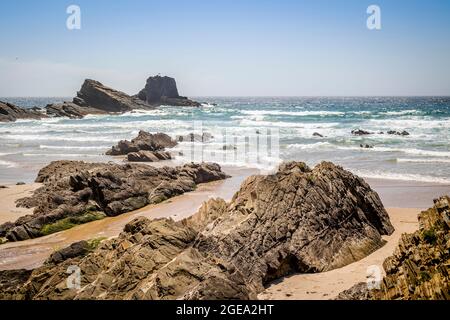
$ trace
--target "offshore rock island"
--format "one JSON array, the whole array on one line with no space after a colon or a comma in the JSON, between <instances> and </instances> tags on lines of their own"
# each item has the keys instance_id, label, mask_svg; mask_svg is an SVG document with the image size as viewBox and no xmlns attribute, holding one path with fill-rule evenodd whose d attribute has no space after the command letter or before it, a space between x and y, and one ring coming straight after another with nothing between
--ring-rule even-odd
<instances>
[{"instance_id":1,"label":"offshore rock island","mask_svg":"<svg viewBox=\"0 0 450 320\"><path fill-rule=\"evenodd\" d=\"M42 111L37 108L29 110L14 105L10 103L0 102L0 122L4 122L15 121L19 119L40 119L50 117L82 118L89 114L118 114L138 109L142 110L155 108L162 105L179 106L190 106L197 107L201 105L200 103L179 95L175 79L165 76L163 77L158 75L153 77L148 77L145 87L136 96L131 96L123 92L112 89L95 80L86 79L77 93L72 102L67 102L47 105Z\"/></svg>"}]
</instances>

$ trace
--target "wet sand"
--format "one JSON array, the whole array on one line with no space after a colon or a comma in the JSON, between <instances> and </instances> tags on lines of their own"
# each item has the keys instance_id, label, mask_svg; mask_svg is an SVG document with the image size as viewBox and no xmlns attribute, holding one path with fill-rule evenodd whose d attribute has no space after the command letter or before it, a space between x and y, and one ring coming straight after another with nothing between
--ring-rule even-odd
<instances>
[{"instance_id":1,"label":"wet sand","mask_svg":"<svg viewBox=\"0 0 450 320\"><path fill-rule=\"evenodd\" d=\"M264 300L280 299L297 300L318 300L333 299L341 292L360 282L366 282L369 266L378 266L384 276L384 270L382 266L383 261L394 252L402 233L411 233L418 229L417 215L421 209L395 208L387 208L388 212L395 231L391 236L382 236L387 242L383 247L365 258L344 267L326 272L311 274L296 274L285 277L273 283L262 293L257 298Z\"/></svg>"}]
</instances>

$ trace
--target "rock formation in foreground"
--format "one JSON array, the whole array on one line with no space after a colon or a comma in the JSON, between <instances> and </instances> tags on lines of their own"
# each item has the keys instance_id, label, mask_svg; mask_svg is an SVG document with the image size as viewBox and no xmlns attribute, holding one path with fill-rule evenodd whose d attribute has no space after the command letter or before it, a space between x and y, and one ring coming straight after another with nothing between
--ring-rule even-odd
<instances>
[{"instance_id":1,"label":"rock formation in foreground","mask_svg":"<svg viewBox=\"0 0 450 320\"><path fill-rule=\"evenodd\" d=\"M116 238L103 241L94 252L55 263L48 263L34 270L31 277L19 287L5 288L0 292L0 296L27 299L254 299L269 282L292 272L320 272L340 267L364 257L384 245L381 235L393 233L393 228L378 196L362 179L329 162L324 162L311 169L303 163L291 162L282 165L276 174L267 176L252 176L245 181L229 204L221 199L212 199L205 203L195 215L178 222L168 219L149 220L141 216L126 225L123 232ZM80 289L68 289L66 283L67 275L66 271L69 265L79 265L82 275Z\"/></svg>"},{"instance_id":2,"label":"rock formation in foreground","mask_svg":"<svg viewBox=\"0 0 450 320\"><path fill-rule=\"evenodd\" d=\"M386 274L382 281L380 289L369 291L365 283L358 284L340 294L338 299L356 300L367 299L396 300L450 300L450 196L445 196L435 200L435 206L419 214L419 230L411 234L403 234L393 255L387 258L383 264Z\"/></svg>"},{"instance_id":3,"label":"rock formation in foreground","mask_svg":"<svg viewBox=\"0 0 450 320\"><path fill-rule=\"evenodd\" d=\"M34 214L21 217L14 223L6 223L0 226L0 237L5 237L10 241L18 241L42 236L66 228L101 218L105 216L114 216L140 208L153 203L158 203L172 197L195 189L197 184L226 178L219 165L210 163L194 164L188 164L173 168L168 167L156 168L141 164L86 163L81 161L56 161L40 170L36 182L40 182L44 185L37 189L32 196L18 200L18 206L34 208Z\"/></svg>"},{"instance_id":4,"label":"rock formation in foreground","mask_svg":"<svg viewBox=\"0 0 450 320\"><path fill-rule=\"evenodd\" d=\"M113 146L113 147L105 153L108 155L116 156L119 155L127 155L131 153L137 153L141 151L158 152L163 151L167 148L171 148L177 145L176 141L166 134L162 133L152 134L145 131L141 130L136 138L132 139L131 141L125 140L120 141L117 146Z\"/></svg>"},{"instance_id":5,"label":"rock formation in foreground","mask_svg":"<svg viewBox=\"0 0 450 320\"><path fill-rule=\"evenodd\" d=\"M5 102L0 101L0 122L13 122L19 119L37 119L46 118L46 115L35 108L31 109L27 109L21 108L13 104Z\"/></svg>"},{"instance_id":6,"label":"rock formation in foreground","mask_svg":"<svg viewBox=\"0 0 450 320\"><path fill-rule=\"evenodd\" d=\"M183 106L195 106L197 107L201 105L199 102L193 101L185 97L179 95L175 79L170 77L157 75L148 78L145 87L139 92L137 96L140 100L144 101L148 104L153 105L160 105Z\"/></svg>"}]
</instances>

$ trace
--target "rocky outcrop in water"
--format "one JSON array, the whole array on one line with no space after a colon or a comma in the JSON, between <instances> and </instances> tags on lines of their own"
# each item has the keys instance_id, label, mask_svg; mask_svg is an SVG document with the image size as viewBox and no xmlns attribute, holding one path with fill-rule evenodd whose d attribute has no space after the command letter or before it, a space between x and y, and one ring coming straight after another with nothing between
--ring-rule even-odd
<instances>
[{"instance_id":1,"label":"rocky outcrop in water","mask_svg":"<svg viewBox=\"0 0 450 320\"><path fill-rule=\"evenodd\" d=\"M150 109L154 108L136 98L106 86L99 82L91 79L86 79L77 95L72 102L66 102L59 104L51 104L46 106L47 114L60 117L65 116L72 118L81 118L88 114L122 113L136 109Z\"/></svg>"},{"instance_id":2,"label":"rocky outcrop in water","mask_svg":"<svg viewBox=\"0 0 450 320\"><path fill-rule=\"evenodd\" d=\"M389 130L387 133L387 134L392 135L407 136L411 134L405 130L401 131L402 132L394 130Z\"/></svg>"},{"instance_id":3,"label":"rocky outcrop in water","mask_svg":"<svg viewBox=\"0 0 450 320\"><path fill-rule=\"evenodd\" d=\"M144 101L148 104L153 105L160 105L183 106L200 106L200 103L179 95L175 79L170 77L157 75L157 76L148 77L145 88L140 91L137 96L140 100Z\"/></svg>"},{"instance_id":4,"label":"rocky outcrop in water","mask_svg":"<svg viewBox=\"0 0 450 320\"><path fill-rule=\"evenodd\" d=\"M35 269L27 282L13 294L28 299L253 299L264 289L264 285L291 272L320 272L340 267L364 257L383 245L382 235L391 233L393 228L377 194L360 178L331 163L324 162L311 169L303 163L290 162L282 165L276 174L267 176L252 176L245 181L229 204L221 199L212 199L205 203L195 215L178 222L168 219L151 220L141 217L134 220L125 226L124 230L117 238L103 241L95 251L83 257L77 257ZM79 266L82 272L81 289L66 288L67 268L71 265Z\"/></svg>"},{"instance_id":5,"label":"rocky outcrop in water","mask_svg":"<svg viewBox=\"0 0 450 320\"><path fill-rule=\"evenodd\" d=\"M46 118L46 115L40 111L36 108L28 109L21 108L13 104L5 102L0 101L0 122L13 122L19 119L37 119Z\"/></svg>"},{"instance_id":6,"label":"rocky outcrop in water","mask_svg":"<svg viewBox=\"0 0 450 320\"><path fill-rule=\"evenodd\" d=\"M188 135L183 135L177 136L177 141L180 142L209 142L214 137L209 133L205 132L201 134L192 133L186 134Z\"/></svg>"},{"instance_id":7,"label":"rocky outcrop in water","mask_svg":"<svg viewBox=\"0 0 450 320\"><path fill-rule=\"evenodd\" d=\"M107 151L106 154L114 156L121 155L127 155L130 153L137 153L141 151L145 151L156 152L163 151L167 148L171 148L177 145L176 141L166 134L162 133L152 134L141 130L136 138L132 139L131 141L125 140L120 141L117 146L113 146L112 149Z\"/></svg>"},{"instance_id":8,"label":"rocky outcrop in water","mask_svg":"<svg viewBox=\"0 0 450 320\"><path fill-rule=\"evenodd\" d=\"M63 102L65 103L50 104L45 107L46 114L51 117L67 117L73 119L80 119L84 117L89 114L107 114L107 112L103 110L95 108L89 107L83 107L70 102Z\"/></svg>"},{"instance_id":9,"label":"rocky outcrop in water","mask_svg":"<svg viewBox=\"0 0 450 320\"><path fill-rule=\"evenodd\" d=\"M445 196L435 200L435 206L419 214L419 230L411 234L403 234L393 255L387 258L382 265L387 274L383 279L379 290L368 290L366 283L358 284L340 294L338 299L359 300L363 299L400 300L450 300L450 196Z\"/></svg>"},{"instance_id":10,"label":"rocky outcrop in water","mask_svg":"<svg viewBox=\"0 0 450 320\"><path fill-rule=\"evenodd\" d=\"M170 167L156 168L146 165L138 164L87 163L79 161L55 161L39 172L36 182L42 182L43 186L36 190L32 196L18 200L18 206L34 208L34 214L21 217L14 223L7 223L0 226L0 237L5 237L10 241L18 241L41 236L51 232L58 228L64 228L101 218L105 215L114 216L140 208L153 203L158 203L172 197L195 189L197 184L226 178L219 165L210 163L192 164L171 168Z\"/></svg>"}]
</instances>

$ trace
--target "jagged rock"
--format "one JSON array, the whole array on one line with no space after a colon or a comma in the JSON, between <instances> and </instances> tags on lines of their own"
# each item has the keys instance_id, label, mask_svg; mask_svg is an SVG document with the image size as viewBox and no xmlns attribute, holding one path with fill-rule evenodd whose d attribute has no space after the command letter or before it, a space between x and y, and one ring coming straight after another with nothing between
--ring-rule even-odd
<instances>
[{"instance_id":1,"label":"jagged rock","mask_svg":"<svg viewBox=\"0 0 450 320\"><path fill-rule=\"evenodd\" d=\"M63 102L65 103L54 104L50 104L45 107L46 112L48 116L55 117L67 117L73 119L79 119L89 114L106 114L107 112L103 110L95 108L89 107L83 107L71 102Z\"/></svg>"},{"instance_id":2,"label":"jagged rock","mask_svg":"<svg viewBox=\"0 0 450 320\"><path fill-rule=\"evenodd\" d=\"M203 135L191 133L183 136L177 136L177 141L180 142L206 142L210 141L213 137L210 133L205 133L207 132L203 133L201 134Z\"/></svg>"},{"instance_id":3,"label":"jagged rock","mask_svg":"<svg viewBox=\"0 0 450 320\"><path fill-rule=\"evenodd\" d=\"M46 260L45 264L57 264L69 259L77 257L86 255L90 250L89 243L86 241L82 240L74 243L67 247L60 250L56 251L50 255L50 257Z\"/></svg>"},{"instance_id":4,"label":"jagged rock","mask_svg":"<svg viewBox=\"0 0 450 320\"><path fill-rule=\"evenodd\" d=\"M348 289L343 291L339 293L335 300L366 300L370 299L370 291L369 291L367 283L363 282L361 282Z\"/></svg>"},{"instance_id":5,"label":"jagged rock","mask_svg":"<svg viewBox=\"0 0 450 320\"><path fill-rule=\"evenodd\" d=\"M20 217L14 224L6 223L0 226L1 231L9 241L19 241L42 236L42 228L46 225L51 224L68 217L80 217L90 212L99 212L110 216L114 216L140 208L146 205L163 201L171 197L193 190L197 184L223 179L228 176L221 171L220 165L209 163L196 164L192 163L177 167L171 167L156 168L141 164L86 163L81 161L55 161L41 170L36 180L43 183L43 186L34 191L33 196L17 200L17 206L35 207L33 214Z\"/></svg>"},{"instance_id":6,"label":"jagged rock","mask_svg":"<svg viewBox=\"0 0 450 320\"><path fill-rule=\"evenodd\" d=\"M358 284L339 294L338 298L349 300L373 299L380 300L450 300L450 196L445 196L435 200L434 207L419 213L419 230L411 234L403 234L393 255L384 260L383 267L386 273L380 285L380 289L367 290L367 285Z\"/></svg>"},{"instance_id":7,"label":"jagged rock","mask_svg":"<svg viewBox=\"0 0 450 320\"><path fill-rule=\"evenodd\" d=\"M356 129L358 130L353 130L350 132L354 135L368 135L372 134L371 132L360 129Z\"/></svg>"},{"instance_id":8,"label":"jagged rock","mask_svg":"<svg viewBox=\"0 0 450 320\"><path fill-rule=\"evenodd\" d=\"M314 131L313 136L318 137L323 137L323 135L319 133L315 132Z\"/></svg>"},{"instance_id":9,"label":"jagged rock","mask_svg":"<svg viewBox=\"0 0 450 320\"><path fill-rule=\"evenodd\" d=\"M21 270L0 270L0 300L16 300L23 299L23 296L17 293L20 289L26 282L29 278L32 272L32 270L19 269Z\"/></svg>"},{"instance_id":10,"label":"jagged rock","mask_svg":"<svg viewBox=\"0 0 450 320\"><path fill-rule=\"evenodd\" d=\"M140 151L138 152L133 152L128 154L127 157L128 161L133 162L155 162L163 160L168 160L172 159L171 155L169 152L157 151Z\"/></svg>"},{"instance_id":11,"label":"jagged rock","mask_svg":"<svg viewBox=\"0 0 450 320\"><path fill-rule=\"evenodd\" d=\"M223 147L222 145L222 150L226 151L229 150L237 150L237 147L233 145L224 145Z\"/></svg>"},{"instance_id":12,"label":"jagged rock","mask_svg":"<svg viewBox=\"0 0 450 320\"><path fill-rule=\"evenodd\" d=\"M124 93L105 86L99 82L94 80L86 79L77 95L73 100L73 103L82 107L88 107L98 109L107 112L126 112L135 109L148 109L152 107L138 99L130 96Z\"/></svg>"},{"instance_id":13,"label":"jagged rock","mask_svg":"<svg viewBox=\"0 0 450 320\"><path fill-rule=\"evenodd\" d=\"M13 122L19 119L39 119L44 118L47 116L36 109L27 109L21 108L13 104L5 102L0 101L0 122Z\"/></svg>"},{"instance_id":14,"label":"jagged rock","mask_svg":"<svg viewBox=\"0 0 450 320\"><path fill-rule=\"evenodd\" d=\"M386 274L381 284L381 289L371 292L372 299L409 299L413 300L422 299L437 299L450 300L450 196L445 196L435 200L434 207L419 213L419 230L412 234L403 234L393 255L385 260L383 264Z\"/></svg>"},{"instance_id":15,"label":"jagged rock","mask_svg":"<svg viewBox=\"0 0 450 320\"><path fill-rule=\"evenodd\" d=\"M170 77L156 75L158 76L148 77L145 88L140 91L137 96L140 100L144 101L148 104L153 105L162 105L185 106L198 106L202 105L198 102L190 100L188 98L180 96L178 92L175 79Z\"/></svg>"},{"instance_id":16,"label":"jagged rock","mask_svg":"<svg viewBox=\"0 0 450 320\"><path fill-rule=\"evenodd\" d=\"M168 135L163 133L151 134L147 132L141 130L136 138L132 139L131 141L125 140L120 141L117 146L113 146L112 149L107 151L106 154L115 156L118 155L126 155L133 152L133 153L141 151L162 151L166 148L171 148L177 145L177 142L175 141Z\"/></svg>"},{"instance_id":17,"label":"jagged rock","mask_svg":"<svg viewBox=\"0 0 450 320\"><path fill-rule=\"evenodd\" d=\"M387 132L387 134L392 135L397 135L406 136L410 135L409 132L408 132L405 130L401 132L393 130L391 130Z\"/></svg>"},{"instance_id":18,"label":"jagged rock","mask_svg":"<svg viewBox=\"0 0 450 320\"><path fill-rule=\"evenodd\" d=\"M32 299L254 299L267 283L293 271L308 272L319 272L337 268L362 258L383 245L381 235L391 233L393 228L377 194L361 179L333 164L324 162L311 169L303 163L290 162L282 165L275 175L248 177L229 204L221 199L211 199L203 205L195 215L178 222L168 219L151 220L141 217L131 221L117 238L103 241L97 249L83 257L68 259L56 265L45 265L34 270L28 281L16 292L16 296ZM81 289L71 289L66 287L67 267L75 264L81 268Z\"/></svg>"}]
</instances>

